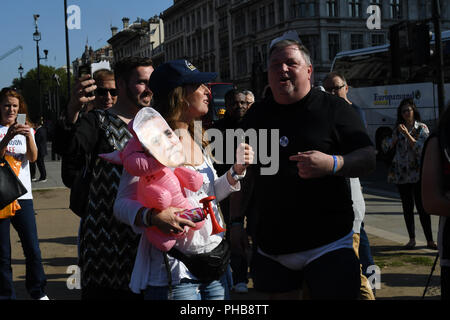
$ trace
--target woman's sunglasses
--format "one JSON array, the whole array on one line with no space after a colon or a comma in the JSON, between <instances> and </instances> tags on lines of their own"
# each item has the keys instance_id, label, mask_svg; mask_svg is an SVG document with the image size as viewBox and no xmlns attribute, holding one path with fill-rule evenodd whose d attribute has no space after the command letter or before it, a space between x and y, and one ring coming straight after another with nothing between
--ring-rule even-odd
<instances>
[{"instance_id":1,"label":"woman's sunglasses","mask_svg":"<svg viewBox=\"0 0 450 320\"><path fill-rule=\"evenodd\" d=\"M0 92L3 93L10 91L18 92L16 91L18 90L14 87L5 87L3 88L2 88Z\"/></svg>"}]
</instances>

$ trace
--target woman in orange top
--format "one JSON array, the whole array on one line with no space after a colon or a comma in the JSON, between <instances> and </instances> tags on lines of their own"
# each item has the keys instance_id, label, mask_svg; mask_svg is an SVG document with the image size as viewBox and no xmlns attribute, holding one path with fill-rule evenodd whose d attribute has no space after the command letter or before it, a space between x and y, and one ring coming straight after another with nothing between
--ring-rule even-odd
<instances>
[{"instance_id":1,"label":"woman in orange top","mask_svg":"<svg viewBox=\"0 0 450 320\"><path fill-rule=\"evenodd\" d=\"M18 178L26 188L28 192L17 200L21 208L12 217L0 219L0 299L16 299L13 284L11 262L10 227L11 222L20 237L26 260L26 287L28 292L33 299L49 300L45 292L46 282L46 277L44 273L38 239L34 208L33 203L29 163L37 160L37 149L32 128L27 124L21 124L17 123L18 114L25 114L28 119L26 104L23 97L15 90L11 88L3 88L0 93L0 157L8 156L19 169Z\"/></svg>"}]
</instances>

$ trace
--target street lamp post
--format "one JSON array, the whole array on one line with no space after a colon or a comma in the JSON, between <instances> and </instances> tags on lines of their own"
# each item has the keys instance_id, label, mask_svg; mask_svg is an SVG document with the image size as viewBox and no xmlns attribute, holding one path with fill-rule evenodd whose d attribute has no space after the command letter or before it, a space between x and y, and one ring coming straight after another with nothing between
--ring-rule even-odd
<instances>
[{"instance_id":1,"label":"street lamp post","mask_svg":"<svg viewBox=\"0 0 450 320\"><path fill-rule=\"evenodd\" d=\"M33 15L35 22L35 31L33 34L33 40L36 41L37 62L37 71L38 91L39 111L39 120L42 116L42 112L41 93L40 72L40 60L47 60L48 50L44 50L45 57L42 58L40 57L39 42L41 39L41 34L38 29L38 26L37 21L40 16L39 14L35 14Z\"/></svg>"},{"instance_id":2,"label":"street lamp post","mask_svg":"<svg viewBox=\"0 0 450 320\"><path fill-rule=\"evenodd\" d=\"M59 119L60 109L59 89L59 88L61 84L60 82L60 78L56 72L53 76L53 80L55 81L56 85L55 101L56 111L56 120L58 120Z\"/></svg>"},{"instance_id":3,"label":"street lamp post","mask_svg":"<svg viewBox=\"0 0 450 320\"><path fill-rule=\"evenodd\" d=\"M67 82L68 97L72 96L71 95L71 86L70 67L70 63L69 44L69 39L67 21L68 21L67 6L67 0L64 0L64 12L65 32L66 52L66 54Z\"/></svg>"},{"instance_id":4,"label":"street lamp post","mask_svg":"<svg viewBox=\"0 0 450 320\"><path fill-rule=\"evenodd\" d=\"M18 66L18 71L20 76L20 80L21 82L23 78L22 74L23 76L24 68L23 69L22 64L20 64L19 68Z\"/></svg>"}]
</instances>

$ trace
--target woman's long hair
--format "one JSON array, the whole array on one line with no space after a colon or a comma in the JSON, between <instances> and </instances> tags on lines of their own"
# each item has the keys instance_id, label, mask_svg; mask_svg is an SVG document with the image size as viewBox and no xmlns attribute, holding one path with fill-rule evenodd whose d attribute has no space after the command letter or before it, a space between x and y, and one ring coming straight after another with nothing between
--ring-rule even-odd
<instances>
[{"instance_id":1,"label":"woman's long hair","mask_svg":"<svg viewBox=\"0 0 450 320\"><path fill-rule=\"evenodd\" d=\"M421 121L421 118L420 113L416 105L415 104L413 99L409 98L404 98L400 103L397 109L397 115L396 126L397 126L401 124L405 124L405 121L402 115L402 108L406 105L410 106L413 110L414 118L415 121Z\"/></svg>"},{"instance_id":2,"label":"woman's long hair","mask_svg":"<svg viewBox=\"0 0 450 320\"><path fill-rule=\"evenodd\" d=\"M26 120L29 124L31 122L29 118L27 105L22 95L13 88L10 88L6 87L1 90L0 95L0 103L2 103L5 98L10 97L17 98L19 101L19 108L18 113L21 113L26 115Z\"/></svg>"},{"instance_id":3,"label":"woman's long hair","mask_svg":"<svg viewBox=\"0 0 450 320\"><path fill-rule=\"evenodd\" d=\"M172 129L175 130L177 129L177 122L181 120L181 117L185 109L189 108L189 104L186 98L187 96L187 90L185 86L179 86L172 90L166 95L163 95L155 97L154 107L164 118ZM188 130L194 140L200 144L205 149L209 143L204 130L202 126L201 131L195 130L194 121L188 124Z\"/></svg>"}]
</instances>

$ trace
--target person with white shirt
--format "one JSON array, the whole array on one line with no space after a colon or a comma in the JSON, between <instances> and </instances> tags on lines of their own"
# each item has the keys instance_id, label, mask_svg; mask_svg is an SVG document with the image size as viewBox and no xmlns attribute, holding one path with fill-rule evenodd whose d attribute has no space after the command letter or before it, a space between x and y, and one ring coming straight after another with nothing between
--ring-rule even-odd
<instances>
[{"instance_id":1,"label":"person with white shirt","mask_svg":"<svg viewBox=\"0 0 450 320\"><path fill-rule=\"evenodd\" d=\"M154 95L154 107L165 119L169 125L179 136L185 154L187 167L197 171L203 175L203 185L196 193L185 189L186 196L194 207L202 207L200 200L209 196L215 196L216 200L212 203L214 213L219 224L224 227L223 221L216 204L233 192L240 190L239 180L245 175L246 166L254 160L250 146L238 148L241 161L235 164L222 176L218 177L214 169L211 158L205 151L206 143L204 134L199 142L194 134L194 121L199 119L208 112L210 91L205 84L215 78L218 74L209 72L201 72L186 60L174 60L161 65L151 74L149 86ZM130 284L131 290L136 293L145 292L144 298L150 300L217 300L224 299L226 295L226 284L225 275L220 276L219 280L205 281L195 276L183 262L157 249L142 234ZM114 214L121 221L130 225L136 233L143 234L146 227L154 225L166 233L183 232L184 225L196 227L191 221L182 221L175 213L181 209L170 207L159 212L153 208L145 208L137 199L138 178L124 171L114 207ZM179 238L175 247L184 254L209 253L223 242L224 232L211 235L213 226L209 217L200 230L189 229L186 235ZM161 216L167 216L172 221L179 222L177 227L162 222Z\"/></svg>"},{"instance_id":2,"label":"person with white shirt","mask_svg":"<svg viewBox=\"0 0 450 320\"><path fill-rule=\"evenodd\" d=\"M13 281L11 263L10 224L15 228L20 238L26 261L26 279L25 283L27 291L32 298L38 300L48 300L45 290L46 286L46 277L44 272L38 238L33 201L29 163L36 161L38 152L32 128L27 124L20 124L16 122L19 113L27 115L27 108L23 97L13 88L3 88L0 94L0 157L11 160L19 169L18 178L27 189L27 193L18 198L19 210L12 216L0 220L0 299L16 299Z\"/></svg>"},{"instance_id":3,"label":"person with white shirt","mask_svg":"<svg viewBox=\"0 0 450 320\"><path fill-rule=\"evenodd\" d=\"M367 267L374 264L373 259L371 254L369 241L364 229L365 203L359 178L349 178L355 218L354 221L353 232L353 244L356 254L360 260L361 266L361 280L360 299L365 300L374 300L375 298L367 278ZM341 74L336 72L332 72L327 74L323 82L325 91L329 93L340 97L346 101L360 116L366 128L367 128L367 124L364 113L360 107L350 101L347 95L349 90L349 87L344 76Z\"/></svg>"}]
</instances>

